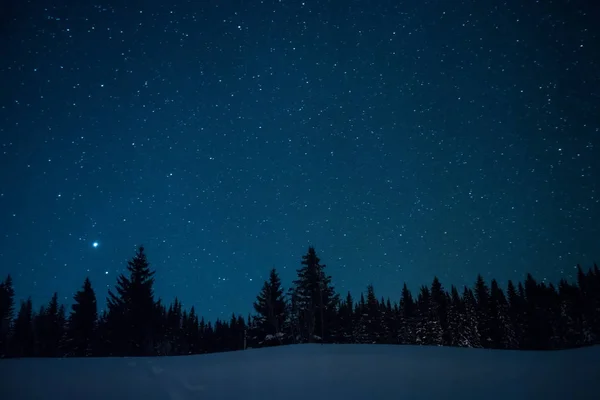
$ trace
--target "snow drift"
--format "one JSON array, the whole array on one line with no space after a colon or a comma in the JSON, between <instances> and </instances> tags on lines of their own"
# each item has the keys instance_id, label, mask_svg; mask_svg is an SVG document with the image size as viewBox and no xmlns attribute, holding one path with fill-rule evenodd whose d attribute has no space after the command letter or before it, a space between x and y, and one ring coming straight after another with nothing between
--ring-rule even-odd
<instances>
[{"instance_id":1,"label":"snow drift","mask_svg":"<svg viewBox=\"0 0 600 400\"><path fill-rule=\"evenodd\" d=\"M571 350L548 352L504 351L433 347L366 345L296 345L207 355L153 358L20 359L0 360L0 398L4 400L47 399L73 400L90 399L122 400L251 399L345 400L352 399L503 399L597 399L597 387L600 382L600 346Z\"/></svg>"}]
</instances>

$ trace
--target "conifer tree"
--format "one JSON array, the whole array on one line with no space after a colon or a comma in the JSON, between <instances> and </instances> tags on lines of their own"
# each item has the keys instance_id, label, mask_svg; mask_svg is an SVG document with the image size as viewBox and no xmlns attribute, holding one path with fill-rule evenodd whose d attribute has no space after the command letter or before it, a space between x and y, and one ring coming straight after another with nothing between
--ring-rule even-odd
<instances>
[{"instance_id":1,"label":"conifer tree","mask_svg":"<svg viewBox=\"0 0 600 400\"><path fill-rule=\"evenodd\" d=\"M62 355L62 346L64 342L65 324L65 312L64 307L58 303L58 294L54 293L51 299L46 307L41 307L39 312L34 318L34 328L36 348L36 355L42 357L57 357Z\"/></svg>"},{"instance_id":2,"label":"conifer tree","mask_svg":"<svg viewBox=\"0 0 600 400\"><path fill-rule=\"evenodd\" d=\"M339 313L340 329L337 335L337 342L342 343L354 343L353 328L355 323L354 312L354 301L352 296L350 292L348 292L345 300L340 303L339 309Z\"/></svg>"},{"instance_id":3,"label":"conifer tree","mask_svg":"<svg viewBox=\"0 0 600 400\"><path fill-rule=\"evenodd\" d=\"M544 291L538 284L531 274L527 274L525 282L526 308L525 312L526 318L526 332L525 337L526 349L539 350L545 349L549 345L550 337L544 325L542 305L540 297Z\"/></svg>"},{"instance_id":4,"label":"conifer tree","mask_svg":"<svg viewBox=\"0 0 600 400\"><path fill-rule=\"evenodd\" d=\"M464 331L463 335L464 341L464 347L468 347L479 348L483 347L481 341L481 336L478 331L479 327L477 308L477 303L472 290L466 287L465 287L463 292L464 316Z\"/></svg>"},{"instance_id":5,"label":"conifer tree","mask_svg":"<svg viewBox=\"0 0 600 400\"><path fill-rule=\"evenodd\" d=\"M382 319L382 332L381 343L390 344L398 344L398 335L399 325L398 327L399 317L397 307L394 309L391 302L389 298L384 302L383 297L380 302L381 315Z\"/></svg>"},{"instance_id":6,"label":"conifer tree","mask_svg":"<svg viewBox=\"0 0 600 400\"><path fill-rule=\"evenodd\" d=\"M381 343L382 337L382 316L380 310L380 305L375 295L374 288L370 283L367 287L366 307L364 311L367 337L367 343Z\"/></svg>"},{"instance_id":7,"label":"conifer tree","mask_svg":"<svg viewBox=\"0 0 600 400\"><path fill-rule=\"evenodd\" d=\"M459 347L470 347L467 330L468 325L466 315L464 303L459 294L457 288L453 285L451 288L448 316L449 326L450 346Z\"/></svg>"},{"instance_id":8,"label":"conifer tree","mask_svg":"<svg viewBox=\"0 0 600 400\"><path fill-rule=\"evenodd\" d=\"M14 291L12 278L9 274L4 281L0 282L0 359L7 355L8 346L8 342L10 335L12 326L12 322L14 318Z\"/></svg>"},{"instance_id":9,"label":"conifer tree","mask_svg":"<svg viewBox=\"0 0 600 400\"><path fill-rule=\"evenodd\" d=\"M260 343L267 345L283 344L283 334L284 324L286 320L286 305L284 295L284 291L281 285L281 281L276 270L271 269L268 281L264 282L262 289L253 305L254 309L257 313L255 320L255 327Z\"/></svg>"},{"instance_id":10,"label":"conifer tree","mask_svg":"<svg viewBox=\"0 0 600 400\"><path fill-rule=\"evenodd\" d=\"M424 345L442 345L443 341L443 332L440 321L439 314L437 311L437 305L433 299L430 289L426 286L422 286L417 301L417 305L419 312L416 333L417 344Z\"/></svg>"},{"instance_id":11,"label":"conifer tree","mask_svg":"<svg viewBox=\"0 0 600 400\"><path fill-rule=\"evenodd\" d=\"M509 306L505 296L502 290L494 278L491 283L490 296L490 303L489 307L490 313L490 347L500 349L516 349L518 345L515 335L513 324L509 316Z\"/></svg>"},{"instance_id":12,"label":"conifer tree","mask_svg":"<svg viewBox=\"0 0 600 400\"><path fill-rule=\"evenodd\" d=\"M71 312L68 320L67 335L68 350L70 356L81 357L88 357L94 355L94 347L96 340L98 317L96 296L91 284L90 278L85 278L82 289L75 293L74 298L74 303L71 307Z\"/></svg>"},{"instance_id":13,"label":"conifer tree","mask_svg":"<svg viewBox=\"0 0 600 400\"><path fill-rule=\"evenodd\" d=\"M33 320L33 308L31 298L29 298L25 301L22 301L14 325L13 335L10 340L10 349L9 354L13 357L30 357L34 355L34 343Z\"/></svg>"},{"instance_id":14,"label":"conifer tree","mask_svg":"<svg viewBox=\"0 0 600 400\"><path fill-rule=\"evenodd\" d=\"M490 348L492 339L491 339L490 305L490 296L489 289L482 276L478 274L474 290L476 302L476 306L478 326L478 331L480 336L481 344L484 348Z\"/></svg>"},{"instance_id":15,"label":"conifer tree","mask_svg":"<svg viewBox=\"0 0 600 400\"><path fill-rule=\"evenodd\" d=\"M153 289L155 272L150 269L143 246L140 246L134 257L128 263L127 268L129 276L122 274L117 278L116 294L109 290L109 296L107 300L108 312L107 319L109 335L115 355L127 355L131 356L150 355L154 352L154 346L157 339L156 329L160 302L155 301Z\"/></svg>"},{"instance_id":16,"label":"conifer tree","mask_svg":"<svg viewBox=\"0 0 600 400\"><path fill-rule=\"evenodd\" d=\"M198 317L195 310L195 307L192 306L189 313L187 315L187 320L185 324L183 324L184 343L186 344L186 354L198 354L199 324Z\"/></svg>"},{"instance_id":17,"label":"conifer tree","mask_svg":"<svg viewBox=\"0 0 600 400\"><path fill-rule=\"evenodd\" d=\"M585 345L583 306L581 303L581 297L577 286L569 283L563 279L559 282L559 295L561 300L558 318L558 334L560 338L561 348L565 348L580 347Z\"/></svg>"},{"instance_id":18,"label":"conifer tree","mask_svg":"<svg viewBox=\"0 0 600 400\"><path fill-rule=\"evenodd\" d=\"M369 326L368 320L369 318L367 306L363 293L362 292L359 301L355 306L355 311L354 309L356 323L354 327L352 335L355 343L360 344L364 344L371 343L371 340L369 332Z\"/></svg>"},{"instance_id":19,"label":"conifer tree","mask_svg":"<svg viewBox=\"0 0 600 400\"><path fill-rule=\"evenodd\" d=\"M430 311L432 314L433 318L439 321L440 329L442 334L442 338L441 342L435 344L442 345L449 345L451 341L448 324L448 304L447 295L442 286L438 278L434 277L431 288L431 307Z\"/></svg>"},{"instance_id":20,"label":"conifer tree","mask_svg":"<svg viewBox=\"0 0 600 400\"><path fill-rule=\"evenodd\" d=\"M404 283L401 294L399 309L400 326L398 335L399 337L399 343L404 344L416 344L416 338L417 309L411 293L406 284Z\"/></svg>"},{"instance_id":21,"label":"conifer tree","mask_svg":"<svg viewBox=\"0 0 600 400\"><path fill-rule=\"evenodd\" d=\"M508 281L507 290L508 314L514 330L515 344L515 349L521 349L524 345L525 321L524 317L525 307L525 300L523 296L524 291L520 282L518 291L513 282L510 280Z\"/></svg>"},{"instance_id":22,"label":"conifer tree","mask_svg":"<svg viewBox=\"0 0 600 400\"><path fill-rule=\"evenodd\" d=\"M181 349L182 341L181 343L182 335L182 321L183 317L182 304L176 296L174 302L170 305L166 315L167 321L166 340L168 343L169 354L178 355L182 354Z\"/></svg>"},{"instance_id":23,"label":"conifer tree","mask_svg":"<svg viewBox=\"0 0 600 400\"><path fill-rule=\"evenodd\" d=\"M303 341L311 342L315 340L325 342L329 341L337 312L338 297L331 283L331 277L325 274L325 265L322 265L313 247L309 247L308 253L302 257L302 267L297 270L298 279L294 281L292 290L295 298L300 326L300 334Z\"/></svg>"}]
</instances>

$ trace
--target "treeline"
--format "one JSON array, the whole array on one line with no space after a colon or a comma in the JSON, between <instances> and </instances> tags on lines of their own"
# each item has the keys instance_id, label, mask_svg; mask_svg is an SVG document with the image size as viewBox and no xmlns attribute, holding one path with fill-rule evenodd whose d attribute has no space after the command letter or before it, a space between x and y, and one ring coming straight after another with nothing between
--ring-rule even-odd
<instances>
[{"instance_id":1,"label":"treeline","mask_svg":"<svg viewBox=\"0 0 600 400\"><path fill-rule=\"evenodd\" d=\"M415 298L404 284L398 302L376 297L373 286L369 285L365 293L355 300L349 292L343 299L335 291L330 278L312 246L302 258L301 266L289 290L284 290L277 271L273 269L253 304L255 312L251 316L232 315L230 319L207 322L192 308L185 310L177 298L168 307L153 293L154 273L150 268L144 249L140 247L127 265L127 274L119 275L114 291L109 290L105 310L99 316L95 292L88 278L76 294L68 316L56 293L47 304L34 311L31 300L23 301L15 315L14 292L10 275L0 285L0 357L46 357L135 356L198 354L306 342L333 343L363 343L429 345L503 349L542 350L572 348L600 343L600 271L596 265L586 273L578 267L576 284L561 280L557 287L537 281L529 274L522 284L509 281L505 292L494 279L489 284L479 275L473 287L460 290L453 286L447 291L436 277L430 286L422 286Z\"/></svg>"}]
</instances>

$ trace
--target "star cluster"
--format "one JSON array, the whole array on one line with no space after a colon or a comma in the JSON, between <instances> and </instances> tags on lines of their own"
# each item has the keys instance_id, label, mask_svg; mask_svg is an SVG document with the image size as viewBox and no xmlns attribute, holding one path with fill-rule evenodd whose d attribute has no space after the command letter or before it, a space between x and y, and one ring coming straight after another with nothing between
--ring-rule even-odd
<instances>
[{"instance_id":1,"label":"star cluster","mask_svg":"<svg viewBox=\"0 0 600 400\"><path fill-rule=\"evenodd\" d=\"M542 280L572 279L575 263L590 264L598 257L600 198L600 38L592 11L559 1L458 2L248 1L167 2L36 2L17 4L5 11L1 25L0 152L0 274L12 273L18 296L31 296L38 307L56 291L67 303L88 275L102 301L138 245L144 244L157 277L156 293L170 303L175 296L210 319L248 311L270 268L277 268L288 286L309 244L314 245L340 292L359 292L372 282L378 295L398 299L403 281L414 289L438 276L446 286L472 284L478 272L504 283L530 272Z\"/></svg>"}]
</instances>

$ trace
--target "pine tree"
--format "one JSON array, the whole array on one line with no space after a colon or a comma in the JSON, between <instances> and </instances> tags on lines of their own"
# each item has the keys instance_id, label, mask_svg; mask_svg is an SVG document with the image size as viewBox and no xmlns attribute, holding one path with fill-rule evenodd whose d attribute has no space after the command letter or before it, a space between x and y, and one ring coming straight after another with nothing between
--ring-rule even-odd
<instances>
[{"instance_id":1,"label":"pine tree","mask_svg":"<svg viewBox=\"0 0 600 400\"><path fill-rule=\"evenodd\" d=\"M64 307L58 303L58 294L54 293L51 299L46 307L41 307L39 312L33 319L34 332L36 347L36 355L40 357L57 357L62 355L63 351L64 336L65 330L65 312Z\"/></svg>"},{"instance_id":2,"label":"pine tree","mask_svg":"<svg viewBox=\"0 0 600 400\"><path fill-rule=\"evenodd\" d=\"M12 322L14 318L14 291L12 278L9 274L4 281L0 283L0 358L7 356L8 342L10 335L12 326Z\"/></svg>"},{"instance_id":3,"label":"pine tree","mask_svg":"<svg viewBox=\"0 0 600 400\"><path fill-rule=\"evenodd\" d=\"M34 343L33 320L33 308L31 298L28 298L27 301L22 301L14 325L13 334L10 340L10 356L15 357L30 357L34 355Z\"/></svg>"},{"instance_id":4,"label":"pine tree","mask_svg":"<svg viewBox=\"0 0 600 400\"><path fill-rule=\"evenodd\" d=\"M389 298L384 302L383 297L380 302L381 313L382 319L382 335L381 342L387 344L398 344L398 333L399 329L398 322L398 309L396 304L394 308Z\"/></svg>"},{"instance_id":5,"label":"pine tree","mask_svg":"<svg viewBox=\"0 0 600 400\"><path fill-rule=\"evenodd\" d=\"M74 298L74 303L71 307L71 312L68 320L67 331L68 355L78 357L88 357L94 355L94 346L96 342L96 334L98 319L96 296L91 284L90 278L85 278L82 289L75 293Z\"/></svg>"},{"instance_id":6,"label":"pine tree","mask_svg":"<svg viewBox=\"0 0 600 400\"><path fill-rule=\"evenodd\" d=\"M474 293L476 301L476 306L478 326L478 331L480 336L481 344L484 348L490 348L492 339L491 338L490 306L490 296L488 287L481 275L478 274L475 286Z\"/></svg>"},{"instance_id":7,"label":"pine tree","mask_svg":"<svg viewBox=\"0 0 600 400\"><path fill-rule=\"evenodd\" d=\"M466 287L465 286L462 297L464 306L464 331L463 335L464 339L464 347L468 347L479 348L483 347L481 341L481 336L478 329L479 326L477 308L477 302L474 294L472 290Z\"/></svg>"},{"instance_id":8,"label":"pine tree","mask_svg":"<svg viewBox=\"0 0 600 400\"><path fill-rule=\"evenodd\" d=\"M185 326L184 333L184 341L187 345L187 354L198 354L199 324L198 317L196 313L195 308L192 306L188 315L187 316L187 322Z\"/></svg>"},{"instance_id":9,"label":"pine tree","mask_svg":"<svg viewBox=\"0 0 600 400\"><path fill-rule=\"evenodd\" d=\"M559 338L560 348L568 348L579 347L584 344L583 329L583 317L581 307L578 301L580 292L576 286L571 284L562 278L559 284L560 309L558 319L557 334Z\"/></svg>"},{"instance_id":10,"label":"pine tree","mask_svg":"<svg viewBox=\"0 0 600 400\"><path fill-rule=\"evenodd\" d=\"M419 312L416 333L416 338L417 344L424 345L442 345L443 341L443 332L438 312L437 311L437 305L433 299L430 289L426 286L422 286L417 301L417 305Z\"/></svg>"},{"instance_id":11,"label":"pine tree","mask_svg":"<svg viewBox=\"0 0 600 400\"><path fill-rule=\"evenodd\" d=\"M339 310L339 314L340 328L337 335L336 335L338 343L354 343L353 329L355 322L354 307L354 303L353 298L350 292L348 292L345 300L340 303Z\"/></svg>"},{"instance_id":12,"label":"pine tree","mask_svg":"<svg viewBox=\"0 0 600 400\"><path fill-rule=\"evenodd\" d=\"M286 305L280 278L275 269L271 269L269 277L269 280L264 282L262 289L253 305L254 309L258 314L255 319L256 332L262 344L266 345L283 344L283 334L284 324L286 320Z\"/></svg>"},{"instance_id":13,"label":"pine tree","mask_svg":"<svg viewBox=\"0 0 600 400\"><path fill-rule=\"evenodd\" d=\"M296 303L300 328L300 336L303 341L311 342L315 340L325 342L329 341L332 335L332 327L335 323L335 319L337 312L338 297L331 283L331 277L325 274L325 265L321 265L314 248L309 246L308 253L302 257L302 263L303 267L297 270L298 279L294 281L292 290Z\"/></svg>"},{"instance_id":14,"label":"pine tree","mask_svg":"<svg viewBox=\"0 0 600 400\"><path fill-rule=\"evenodd\" d=\"M431 288L431 313L433 318L439 321L442 338L441 342L435 344L442 345L450 345L451 340L448 323L448 305L447 294L444 290L438 278L434 277Z\"/></svg>"},{"instance_id":15,"label":"pine tree","mask_svg":"<svg viewBox=\"0 0 600 400\"><path fill-rule=\"evenodd\" d=\"M129 277L122 274L117 278L116 294L109 290L109 296L107 300L108 312L107 319L109 335L115 355L126 355L130 356L151 355L154 351L154 342L158 339L156 329L160 303L155 301L153 289L155 272L150 269L143 246L140 246L134 257L128 263L127 269L129 273Z\"/></svg>"},{"instance_id":16,"label":"pine tree","mask_svg":"<svg viewBox=\"0 0 600 400\"><path fill-rule=\"evenodd\" d=\"M374 289L373 285L368 285L367 289L366 308L363 312L366 317L364 323L366 324L367 338L368 343L381 343L382 337L382 318L380 310L380 305L375 295Z\"/></svg>"},{"instance_id":17,"label":"pine tree","mask_svg":"<svg viewBox=\"0 0 600 400\"><path fill-rule=\"evenodd\" d=\"M600 343L600 272L596 264L594 264L594 270L590 269L585 274L582 268L578 265L577 281L580 293L583 317L584 333L584 342L589 345Z\"/></svg>"},{"instance_id":18,"label":"pine tree","mask_svg":"<svg viewBox=\"0 0 600 400\"><path fill-rule=\"evenodd\" d=\"M416 306L411 293L404 282L399 307L399 323L398 342L402 344L416 344L416 333L417 311Z\"/></svg>"},{"instance_id":19,"label":"pine tree","mask_svg":"<svg viewBox=\"0 0 600 400\"><path fill-rule=\"evenodd\" d=\"M181 303L176 296L173 303L168 309L166 319L167 317L166 341L168 342L169 354L174 355L181 355L182 353L181 345L182 333L182 323L183 315Z\"/></svg>"},{"instance_id":20,"label":"pine tree","mask_svg":"<svg viewBox=\"0 0 600 400\"><path fill-rule=\"evenodd\" d=\"M369 318L367 306L363 293L362 292L359 301L355 306L354 314L356 322L353 328L353 332L352 334L354 342L358 344L363 344L372 343L369 331Z\"/></svg>"},{"instance_id":21,"label":"pine tree","mask_svg":"<svg viewBox=\"0 0 600 400\"><path fill-rule=\"evenodd\" d=\"M553 314L551 302L555 302L556 294L554 288L550 288L543 284L538 284L531 274L528 274L525 283L526 307L525 305L526 315L526 348L536 350L551 349L551 340L554 335L551 316Z\"/></svg>"},{"instance_id":22,"label":"pine tree","mask_svg":"<svg viewBox=\"0 0 600 400\"><path fill-rule=\"evenodd\" d=\"M524 345L525 321L524 316L525 310L524 306L525 300L522 293L524 292L522 285L519 282L519 290L516 289L512 281L508 280L507 291L508 314L513 327L515 340L514 347L516 349L521 349Z\"/></svg>"},{"instance_id":23,"label":"pine tree","mask_svg":"<svg viewBox=\"0 0 600 400\"><path fill-rule=\"evenodd\" d=\"M455 286L451 286L451 291L448 314L449 326L450 346L459 347L471 347L471 343L469 342L467 330L468 324L465 309L465 305L459 294L457 289Z\"/></svg>"},{"instance_id":24,"label":"pine tree","mask_svg":"<svg viewBox=\"0 0 600 400\"><path fill-rule=\"evenodd\" d=\"M502 290L494 278L491 283L490 296L490 327L491 347L499 349L515 349L518 347L518 343L516 339L514 327L509 315L509 306L505 296Z\"/></svg>"}]
</instances>

